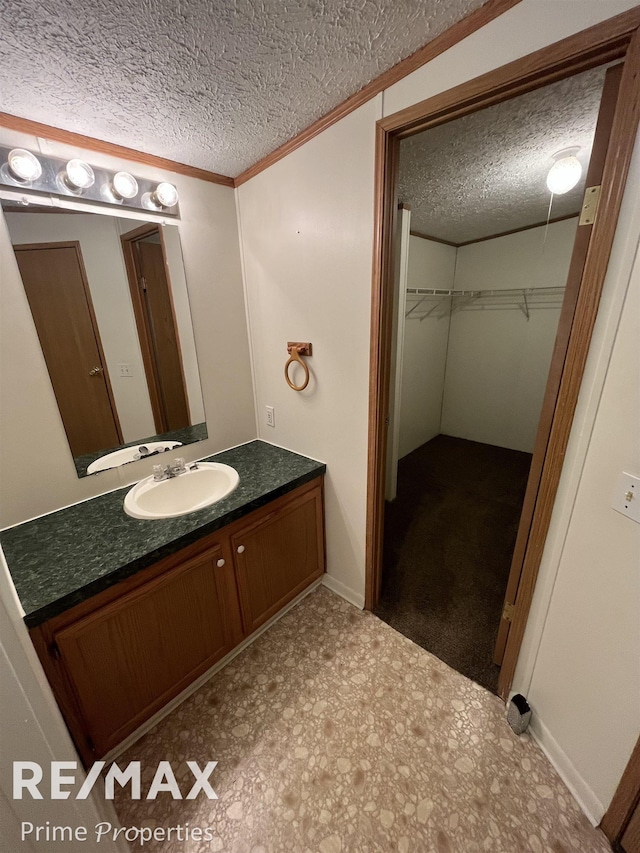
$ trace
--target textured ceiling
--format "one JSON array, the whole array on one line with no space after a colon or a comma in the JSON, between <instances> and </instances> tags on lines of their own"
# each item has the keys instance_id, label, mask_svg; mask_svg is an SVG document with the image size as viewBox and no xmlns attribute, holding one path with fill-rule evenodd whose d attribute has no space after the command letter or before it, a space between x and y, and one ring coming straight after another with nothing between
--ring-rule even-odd
<instances>
[{"instance_id":1,"label":"textured ceiling","mask_svg":"<svg viewBox=\"0 0 640 853\"><path fill-rule=\"evenodd\" d=\"M0 0L0 110L235 177L356 91L484 3L480 0L228 0Z\"/></svg>"},{"instance_id":2,"label":"textured ceiling","mask_svg":"<svg viewBox=\"0 0 640 853\"><path fill-rule=\"evenodd\" d=\"M411 206L411 229L449 241L459 243L545 221L548 213L550 194L546 187L546 177L557 151L573 145L582 147L577 157L583 163L583 179L575 189L564 195L554 197L551 218L579 212L584 191L584 178L591 149L604 77L604 69L595 69L434 128L404 140L401 144L399 184L399 199Z\"/></svg>"}]
</instances>

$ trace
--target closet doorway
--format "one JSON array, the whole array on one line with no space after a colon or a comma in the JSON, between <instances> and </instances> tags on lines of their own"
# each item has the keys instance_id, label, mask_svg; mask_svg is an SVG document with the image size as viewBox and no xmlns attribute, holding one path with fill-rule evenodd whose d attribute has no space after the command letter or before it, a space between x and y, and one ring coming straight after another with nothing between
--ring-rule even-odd
<instances>
[{"instance_id":1,"label":"closet doorway","mask_svg":"<svg viewBox=\"0 0 640 853\"><path fill-rule=\"evenodd\" d=\"M525 627L606 267L638 119L636 65L640 63L638 38L626 52L639 20L627 14L379 122L377 144L379 242L374 284L366 606L457 670L507 698ZM581 166L581 178L570 191L550 193L546 178L555 161L572 156L566 168ZM590 206L603 186L597 218Z\"/></svg>"}]
</instances>

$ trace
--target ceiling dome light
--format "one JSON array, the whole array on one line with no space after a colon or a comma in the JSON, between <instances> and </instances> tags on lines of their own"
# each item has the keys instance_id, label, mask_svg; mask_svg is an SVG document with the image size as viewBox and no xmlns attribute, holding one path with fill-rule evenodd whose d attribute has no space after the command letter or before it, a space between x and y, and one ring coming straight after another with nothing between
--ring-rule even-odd
<instances>
[{"instance_id":1,"label":"ceiling dome light","mask_svg":"<svg viewBox=\"0 0 640 853\"><path fill-rule=\"evenodd\" d=\"M557 152L554 156L555 161L548 173L546 181L547 187L552 194L559 195L567 193L579 183L582 173L582 166L576 156L580 148L574 147Z\"/></svg>"},{"instance_id":2,"label":"ceiling dome light","mask_svg":"<svg viewBox=\"0 0 640 853\"><path fill-rule=\"evenodd\" d=\"M94 184L95 180L94 172L91 166L80 159L75 158L68 161L65 172L64 179L66 184L74 191L81 191L89 188Z\"/></svg>"},{"instance_id":3,"label":"ceiling dome light","mask_svg":"<svg viewBox=\"0 0 640 853\"><path fill-rule=\"evenodd\" d=\"M130 174L126 172L117 172L112 179L112 188L115 195L121 199L132 199L138 194L138 184L135 178Z\"/></svg>"},{"instance_id":4,"label":"ceiling dome light","mask_svg":"<svg viewBox=\"0 0 640 853\"><path fill-rule=\"evenodd\" d=\"M10 172L15 179L25 182L30 182L38 179L42 173L42 167L36 156L30 152L24 149L17 148L10 151L8 155L8 163Z\"/></svg>"},{"instance_id":5,"label":"ceiling dome light","mask_svg":"<svg viewBox=\"0 0 640 853\"><path fill-rule=\"evenodd\" d=\"M176 187L170 183L166 182L160 182L157 186L153 194L153 200L159 205L163 207L168 208L175 206L178 201L178 193Z\"/></svg>"}]
</instances>

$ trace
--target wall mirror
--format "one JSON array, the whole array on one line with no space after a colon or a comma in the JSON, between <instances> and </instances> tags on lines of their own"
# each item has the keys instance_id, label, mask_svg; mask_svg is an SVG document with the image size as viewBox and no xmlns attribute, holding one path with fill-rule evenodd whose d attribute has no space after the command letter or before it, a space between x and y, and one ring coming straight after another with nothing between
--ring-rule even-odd
<instances>
[{"instance_id":1,"label":"wall mirror","mask_svg":"<svg viewBox=\"0 0 640 853\"><path fill-rule=\"evenodd\" d=\"M79 478L144 457L170 451L179 456L175 448L208 438L179 233L175 225L30 204L25 207L3 199L2 206L24 287Z\"/></svg>"}]
</instances>

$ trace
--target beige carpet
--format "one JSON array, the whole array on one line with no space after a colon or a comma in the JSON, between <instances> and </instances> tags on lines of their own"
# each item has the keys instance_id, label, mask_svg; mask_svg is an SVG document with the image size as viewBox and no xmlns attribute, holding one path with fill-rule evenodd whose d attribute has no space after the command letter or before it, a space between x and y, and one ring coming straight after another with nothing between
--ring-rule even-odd
<instances>
[{"instance_id":1,"label":"beige carpet","mask_svg":"<svg viewBox=\"0 0 640 853\"><path fill-rule=\"evenodd\" d=\"M603 835L592 828L540 750L527 735L516 737L507 725L501 700L451 669L369 613L360 612L324 588L319 588L119 759L119 765L139 759L148 780L160 760L170 760L186 794L191 778L185 760L218 760L210 780L220 799L174 800L164 792L153 802L120 795L115 803L123 826L209 828L212 841L147 842L142 849L156 853L286 853L326 853L391 851L425 853L592 853L611 850Z\"/></svg>"}]
</instances>

